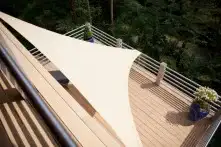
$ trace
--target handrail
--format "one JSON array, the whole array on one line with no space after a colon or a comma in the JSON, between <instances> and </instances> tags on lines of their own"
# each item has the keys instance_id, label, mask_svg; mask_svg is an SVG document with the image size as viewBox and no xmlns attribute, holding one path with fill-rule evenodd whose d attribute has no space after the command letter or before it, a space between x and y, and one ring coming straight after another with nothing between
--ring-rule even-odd
<instances>
[{"instance_id":1,"label":"handrail","mask_svg":"<svg viewBox=\"0 0 221 147\"><path fill-rule=\"evenodd\" d=\"M92 25L92 27L91 25L92 29L94 29L98 31L99 31L99 32L104 34L110 38L114 39L112 40L116 40L118 39L104 32L97 28Z\"/></svg>"},{"instance_id":2,"label":"handrail","mask_svg":"<svg viewBox=\"0 0 221 147\"><path fill-rule=\"evenodd\" d=\"M163 79L168 83L190 96L190 97L195 98L194 96L194 92L197 88L201 86L201 85L193 81L179 73L172 69L168 67L166 69L165 76ZM135 62L143 68L147 70L156 75L158 71L160 66L160 62L152 58L147 55L142 53ZM102 31L94 26L91 25L91 29L95 39L99 41L104 45L116 47L117 45L117 38L114 37ZM82 25L82 26L71 31L65 34L67 35L78 39L82 39L84 35L83 34L84 28L82 28L86 25ZM130 49L134 50L136 49L127 44L123 42L122 44L122 48ZM211 104L217 107L219 106L220 108L221 104L221 98L219 95L219 101L218 99L219 104Z\"/></svg>"},{"instance_id":3,"label":"handrail","mask_svg":"<svg viewBox=\"0 0 221 147\"><path fill-rule=\"evenodd\" d=\"M194 92L197 88L201 86L201 85L193 81L179 73L172 69L168 67L166 69L165 75L163 79L166 82L170 84L191 97L194 98ZM135 61L135 63L144 69L156 75L158 71L160 66L160 62L152 58L147 55L142 53ZM91 25L91 29L95 39L108 46L112 46L116 47L117 45L117 38L114 37L102 31L94 26ZM80 26L80 27L66 33L65 35L79 39L83 39L83 33L81 33L85 30L83 28L85 25ZM210 103L213 111L217 111L221 106L221 96L218 96L218 102L216 103ZM122 44L122 48L127 49L135 50L136 49L127 44L123 42ZM132 68L136 68L136 70L141 71L142 69L135 66ZM34 49L31 49L30 52L33 51L35 52ZM46 63L47 60L44 59ZM212 135L210 138L211 139Z\"/></svg>"},{"instance_id":4,"label":"handrail","mask_svg":"<svg viewBox=\"0 0 221 147\"><path fill-rule=\"evenodd\" d=\"M167 68L168 70L173 72L173 73L178 75L184 79L192 83L193 84L194 84L199 87L201 87L201 85L195 82L184 76L172 69L168 67Z\"/></svg>"},{"instance_id":5,"label":"handrail","mask_svg":"<svg viewBox=\"0 0 221 147\"><path fill-rule=\"evenodd\" d=\"M207 130L204 134L202 138L200 140L196 146L197 147L207 147L209 144L211 140L215 134L217 130L221 124L221 115L216 118L215 119Z\"/></svg>"},{"instance_id":6,"label":"handrail","mask_svg":"<svg viewBox=\"0 0 221 147\"><path fill-rule=\"evenodd\" d=\"M148 66L146 66L140 62L135 62L137 61L133 62L145 69L146 69L150 70L148 71L155 74L156 75L157 75L157 71Z\"/></svg>"},{"instance_id":7,"label":"handrail","mask_svg":"<svg viewBox=\"0 0 221 147\"><path fill-rule=\"evenodd\" d=\"M113 39L108 37L104 34L100 33L101 32L95 31L97 30L93 28L92 31L94 35L95 33L98 37L99 35L103 38L107 38L105 39L116 45L117 41L117 39Z\"/></svg>"},{"instance_id":8,"label":"handrail","mask_svg":"<svg viewBox=\"0 0 221 147\"><path fill-rule=\"evenodd\" d=\"M201 86L197 83L184 76L172 69L168 67L166 69L164 80L180 90L193 98L194 98L194 93L196 89L197 88ZM147 70L151 72L156 74L156 69L159 70L160 62L152 58L147 55L142 53L139 57L135 62L142 67ZM111 43L112 42L116 42L116 38L100 30L94 26L90 26L92 27L92 31L94 35L94 38L99 40L102 43L109 46L116 46ZM134 50L136 49L123 42L122 44L122 48L125 48ZM211 104L213 107L216 111L218 106L220 109L220 105L215 103L211 103Z\"/></svg>"},{"instance_id":9,"label":"handrail","mask_svg":"<svg viewBox=\"0 0 221 147\"><path fill-rule=\"evenodd\" d=\"M194 86L183 79L179 78L181 77L176 76L167 70L166 73L167 74L168 72L168 75L172 76L172 77L177 79L177 80L181 81L185 84L192 88L193 90L194 88L194 91L199 87L197 86L198 87Z\"/></svg>"},{"instance_id":10,"label":"handrail","mask_svg":"<svg viewBox=\"0 0 221 147\"><path fill-rule=\"evenodd\" d=\"M85 27L85 25L81 25L81 26L76 28L76 29L70 31L64 34L65 35L70 36L67 34L69 34L76 31L77 30L81 29L81 28Z\"/></svg>"},{"instance_id":11,"label":"handrail","mask_svg":"<svg viewBox=\"0 0 221 147\"><path fill-rule=\"evenodd\" d=\"M71 37L72 37L81 33L84 33L84 29L82 29L76 32L72 32L74 33L67 35Z\"/></svg>"},{"instance_id":12,"label":"handrail","mask_svg":"<svg viewBox=\"0 0 221 147\"><path fill-rule=\"evenodd\" d=\"M74 147L78 146L76 144L71 137L66 131L62 124L57 119L54 114L50 111L47 105L41 98L41 97L28 79L25 75L21 70L14 60L7 51L7 50L0 46L0 57L1 59L8 68L9 71L15 79L17 83L18 83L22 90L28 97L32 102L34 106L48 126L56 138L62 146Z\"/></svg>"},{"instance_id":13,"label":"handrail","mask_svg":"<svg viewBox=\"0 0 221 147\"><path fill-rule=\"evenodd\" d=\"M104 40L105 44L106 42L108 46L112 46L116 47L116 42L115 44L113 43L112 43L104 38L100 36L95 33L93 34L98 40L103 42Z\"/></svg>"}]
</instances>

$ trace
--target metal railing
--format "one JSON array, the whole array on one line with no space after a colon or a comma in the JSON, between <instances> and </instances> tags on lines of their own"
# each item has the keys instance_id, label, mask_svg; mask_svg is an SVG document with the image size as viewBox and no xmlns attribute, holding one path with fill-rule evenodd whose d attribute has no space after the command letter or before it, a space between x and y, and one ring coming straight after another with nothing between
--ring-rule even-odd
<instances>
[{"instance_id":1,"label":"metal railing","mask_svg":"<svg viewBox=\"0 0 221 147\"><path fill-rule=\"evenodd\" d=\"M33 48L28 51L43 65L45 65L51 61L45 56L36 48ZM85 25L83 25L79 27L64 34L64 35L72 37L77 39L81 39L82 40L84 35Z\"/></svg>"},{"instance_id":2,"label":"metal railing","mask_svg":"<svg viewBox=\"0 0 221 147\"><path fill-rule=\"evenodd\" d=\"M201 85L193 81L179 73L172 69L168 67L167 68L167 69L164 76L164 80L170 84L175 87L189 96L194 99L195 98L194 93L195 92L197 88L201 87ZM209 102L213 111L218 111L221 107L221 103L220 96L218 96L218 100L215 102Z\"/></svg>"},{"instance_id":3,"label":"metal railing","mask_svg":"<svg viewBox=\"0 0 221 147\"><path fill-rule=\"evenodd\" d=\"M201 85L193 81L179 73L172 69L168 67L167 66L164 75L163 80L181 91L189 96L194 99L194 93L197 88L201 87ZM91 25L89 26L93 34L94 39L99 43L105 45L114 47L118 47L125 49L130 49L134 50L136 49L123 42L119 47L119 43L118 44L119 39L112 36L106 33L92 25ZM144 69L156 76L158 75L159 70L160 66L160 62L152 58L145 54L141 53L141 55L135 60L135 64L138 66L134 66L132 67L137 69L135 70L139 70ZM83 25L75 29L64 34L65 35L78 39L83 39L84 35L85 25ZM30 50L30 51L43 65L49 62L51 62L37 50L35 49ZM212 110L216 111L221 108L221 97L220 95L217 102L210 102Z\"/></svg>"},{"instance_id":4,"label":"metal railing","mask_svg":"<svg viewBox=\"0 0 221 147\"><path fill-rule=\"evenodd\" d=\"M6 49L1 46L0 47L0 65L1 69L4 74L9 76L8 79L13 79L15 86L24 98L31 101L34 107L39 113L53 134L54 137L59 141L60 145L65 146L71 147L75 147L77 146L70 135L67 132L63 126L56 117L50 110L47 105L42 99L38 92L16 63L14 60L10 55Z\"/></svg>"},{"instance_id":5,"label":"metal railing","mask_svg":"<svg viewBox=\"0 0 221 147\"><path fill-rule=\"evenodd\" d=\"M195 98L194 93L195 92L197 88L201 87L201 85L195 82L179 73L172 69L166 66L163 75L162 79L174 87L178 89L189 96L193 99ZM132 67L137 69L136 70L140 71L141 69L137 67L140 67L150 72L156 76L156 81L162 73L159 73L161 68L161 65L164 65L152 58L142 53L141 54L135 61L135 64L139 66L134 66ZM130 49L134 50L134 48L130 46L125 43L122 43L122 46L118 46L118 39L104 32L93 26L91 26L92 29L93 37L101 43L108 46L119 47L123 48L124 49ZM204 136L204 138L200 140L198 146L202 146L206 147L210 141L216 131L218 127L221 123L221 119L220 118L215 121L209 129ZM221 96L218 96L218 101L214 102L209 102L213 111L220 111L221 107Z\"/></svg>"},{"instance_id":6,"label":"metal railing","mask_svg":"<svg viewBox=\"0 0 221 147\"><path fill-rule=\"evenodd\" d=\"M178 89L189 96L194 99L195 98L194 93L195 92L197 88L201 87L201 85L193 81L179 73L172 69L168 67L166 67L166 68L163 79L165 81L174 87ZM153 74L157 76L160 66L160 62L159 62L145 54L142 53L135 61L136 64L145 69ZM93 35L95 39L104 44L110 46L118 47L117 45L117 41L118 39L104 32L93 26L91 26ZM211 105L212 110L215 111L219 110L221 107L221 97L219 96L217 97L219 97L217 102L209 102ZM122 43L122 48L126 49L130 49L134 50L134 48L129 45L125 43Z\"/></svg>"},{"instance_id":7,"label":"metal railing","mask_svg":"<svg viewBox=\"0 0 221 147\"><path fill-rule=\"evenodd\" d=\"M220 133L218 132L217 132L219 127L221 124L221 116L219 111L218 113L218 117L215 117L215 119L213 119L211 124L210 126L199 141L196 147L207 147L210 143L211 140L215 134L216 133Z\"/></svg>"},{"instance_id":8,"label":"metal railing","mask_svg":"<svg viewBox=\"0 0 221 147\"><path fill-rule=\"evenodd\" d=\"M135 65L137 65L132 67L138 71L144 72L149 72L156 76L156 81L160 74L164 81L168 83L172 86L178 89L193 99L195 98L194 96L194 92L195 92L197 88L201 87L201 85L195 82L179 73L172 69L166 66L163 75L159 73L162 65L165 65L145 54L141 53L141 54L135 61ZM93 36L96 41L96 43L98 43L109 46L115 47L119 47L125 49L129 49L134 50L136 49L127 44L123 42L119 44L119 39L116 38L110 35L91 25L89 25L90 28L93 34ZM83 25L75 29L64 34L64 35L83 40L84 36L84 30L86 25ZM41 54L36 48L29 50L35 57L39 57L37 58L43 65L46 63L50 62L45 56L41 55ZM214 102L210 102L212 111L216 111L220 110L221 106L221 96L218 96L218 101ZM208 143L212 137L212 135L205 141ZM215 128L212 133L213 133L213 135L216 130ZM215 125L216 128L219 125ZM219 122L220 125L220 119L218 122Z\"/></svg>"}]
</instances>

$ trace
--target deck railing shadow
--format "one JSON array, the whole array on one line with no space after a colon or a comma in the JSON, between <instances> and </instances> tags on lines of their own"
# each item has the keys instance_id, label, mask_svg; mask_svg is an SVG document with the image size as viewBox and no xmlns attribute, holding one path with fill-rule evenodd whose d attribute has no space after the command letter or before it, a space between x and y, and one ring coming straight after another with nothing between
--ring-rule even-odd
<instances>
[{"instance_id":1,"label":"deck railing shadow","mask_svg":"<svg viewBox=\"0 0 221 147\"><path fill-rule=\"evenodd\" d=\"M166 116L166 120L174 125L189 126L193 125L193 127L188 135L183 142L181 146L182 147L196 146L196 145L199 140L203 135L203 134L206 130L208 127L210 123L210 119L209 118L205 118L199 121L195 122L189 120L188 117L188 112L178 112L169 111Z\"/></svg>"},{"instance_id":2,"label":"deck railing shadow","mask_svg":"<svg viewBox=\"0 0 221 147\"><path fill-rule=\"evenodd\" d=\"M20 101L14 101L10 103L5 103L1 105L0 109L2 118L1 121L4 120L6 123L8 127L7 134L11 134L11 138L14 138L15 141L18 146L46 146L44 147L52 146L56 146L56 144L49 132L48 128L44 125L43 124L41 118L36 116L27 103ZM28 113L26 108L24 107L29 107L29 113ZM35 123L33 119L33 117L35 119ZM12 144L14 143L12 140ZM32 117L30 115L31 113ZM41 130L38 129L41 128Z\"/></svg>"},{"instance_id":3,"label":"deck railing shadow","mask_svg":"<svg viewBox=\"0 0 221 147\"><path fill-rule=\"evenodd\" d=\"M191 131L185 139L181 145L181 147L195 147L205 132L206 130L209 126L211 120L209 118L205 118L197 122L193 123L194 126Z\"/></svg>"},{"instance_id":4,"label":"deck railing shadow","mask_svg":"<svg viewBox=\"0 0 221 147\"><path fill-rule=\"evenodd\" d=\"M193 125L193 127L190 132L184 140L181 145L181 147L192 147L196 146L197 143L205 131L208 127L210 123L209 117L201 120L197 122L191 122L188 118L189 105L188 103L183 101L182 99L177 97L171 93L167 91L160 86L159 86L135 70L132 69L130 73L130 78L138 83L142 89L146 89L147 90L168 104L172 107L178 111L168 111L165 118L166 118L167 122L172 124L175 125L185 126L189 126Z\"/></svg>"},{"instance_id":5,"label":"deck railing shadow","mask_svg":"<svg viewBox=\"0 0 221 147\"><path fill-rule=\"evenodd\" d=\"M130 78L140 84L140 86L142 89L146 89L161 99L166 103L180 112L184 112L188 111L188 109L189 105L169 92L164 89L160 86L157 85L153 82L144 76L132 69L130 73Z\"/></svg>"}]
</instances>

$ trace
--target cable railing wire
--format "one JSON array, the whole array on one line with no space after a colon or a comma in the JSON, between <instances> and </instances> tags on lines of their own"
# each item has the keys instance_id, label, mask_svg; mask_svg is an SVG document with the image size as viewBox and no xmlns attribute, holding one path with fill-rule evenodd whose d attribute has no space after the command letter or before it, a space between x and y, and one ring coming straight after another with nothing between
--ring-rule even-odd
<instances>
[{"instance_id":1,"label":"cable railing wire","mask_svg":"<svg viewBox=\"0 0 221 147\"><path fill-rule=\"evenodd\" d=\"M160 62L154 59L143 53L142 54L141 56L143 56L149 59L159 65L160 65Z\"/></svg>"},{"instance_id":2,"label":"cable railing wire","mask_svg":"<svg viewBox=\"0 0 221 147\"><path fill-rule=\"evenodd\" d=\"M33 52L30 53L34 55L37 53L39 53L39 49L38 51L37 48L35 48L36 50Z\"/></svg>"},{"instance_id":3,"label":"cable railing wire","mask_svg":"<svg viewBox=\"0 0 221 147\"><path fill-rule=\"evenodd\" d=\"M166 74L165 73L164 78L167 78L171 80L172 81L176 82L178 86L179 85L183 87L182 89L186 89L192 93L192 95L195 91L182 83L177 80L175 79L177 78L174 78ZM194 96L194 95L193 94L193 96Z\"/></svg>"},{"instance_id":4,"label":"cable railing wire","mask_svg":"<svg viewBox=\"0 0 221 147\"><path fill-rule=\"evenodd\" d=\"M145 66L141 63L139 62L140 63L134 62L134 63L147 70L150 72L155 74L156 76L158 72L152 69L151 67ZM141 71L141 70L140 69L140 71Z\"/></svg>"},{"instance_id":5,"label":"cable railing wire","mask_svg":"<svg viewBox=\"0 0 221 147\"><path fill-rule=\"evenodd\" d=\"M82 33L78 34L75 36L76 38L81 36L85 34L84 33L83 31ZM71 36L70 35L70 37L71 37Z\"/></svg>"},{"instance_id":6,"label":"cable railing wire","mask_svg":"<svg viewBox=\"0 0 221 147\"><path fill-rule=\"evenodd\" d=\"M191 80L177 72L168 67L165 74L167 81L177 81L175 82L180 84L183 88L177 86L177 84L174 84L174 86L180 89L183 89L184 92L185 90L187 94L188 93L193 96L193 92L197 89L196 88L202 86L197 83ZM136 63L137 64L144 68L146 68L151 72L155 71L155 75L156 73L156 68L153 67L157 67L157 71L159 68L160 64L161 63L156 60L150 57L145 54L141 54L143 55L140 55L138 60L135 61ZM104 32L93 26L91 27L95 29L91 29L96 31L93 32L100 32L95 35L99 34L103 34L101 35L108 39L111 40L116 40L116 38ZM122 44L122 48L133 49L134 51L134 48L123 42ZM102 38L98 40L104 43L106 40L103 41L104 38ZM219 95L219 99L221 100L221 98ZM107 43L104 44L110 44L109 42ZM186 91L191 91L191 93L189 92ZM169 79L167 78L170 77Z\"/></svg>"},{"instance_id":7,"label":"cable railing wire","mask_svg":"<svg viewBox=\"0 0 221 147\"><path fill-rule=\"evenodd\" d=\"M77 27L77 28L66 33L63 35L70 36L67 34L69 34L78 30L86 26L84 25L79 26L81 27Z\"/></svg>"},{"instance_id":8,"label":"cable railing wire","mask_svg":"<svg viewBox=\"0 0 221 147\"><path fill-rule=\"evenodd\" d=\"M173 74L167 70L166 71L165 75L167 75L167 74L171 76L174 76L172 77L180 81L181 81L190 87L193 87L191 88L196 90L198 87L194 86L183 79L182 79L178 76L177 76L174 74Z\"/></svg>"},{"instance_id":9,"label":"cable railing wire","mask_svg":"<svg viewBox=\"0 0 221 147\"><path fill-rule=\"evenodd\" d=\"M94 38L103 44L109 46L116 47L113 45L109 44L101 39L99 38L95 35Z\"/></svg>"},{"instance_id":10,"label":"cable railing wire","mask_svg":"<svg viewBox=\"0 0 221 147\"><path fill-rule=\"evenodd\" d=\"M122 43L123 47L127 47L125 48L136 50L134 48L125 43Z\"/></svg>"},{"instance_id":11,"label":"cable railing wire","mask_svg":"<svg viewBox=\"0 0 221 147\"><path fill-rule=\"evenodd\" d=\"M117 41L117 39L113 39L108 37L104 34L99 32L94 29L92 29L93 34L100 35L110 41L114 43L115 45Z\"/></svg>"},{"instance_id":12,"label":"cable railing wire","mask_svg":"<svg viewBox=\"0 0 221 147\"><path fill-rule=\"evenodd\" d=\"M171 84L175 87L176 87L180 90L187 94L193 98L195 98L194 92L196 91L188 87L182 83L181 83L177 80L173 78L168 75L165 75L164 78L165 81ZM220 107L220 104L216 104L215 102L208 102L214 107L220 109L221 105Z\"/></svg>"},{"instance_id":13,"label":"cable railing wire","mask_svg":"<svg viewBox=\"0 0 221 147\"><path fill-rule=\"evenodd\" d=\"M199 87L200 87L202 86L197 83L184 76L179 73L168 67L167 68L167 69L177 75L186 80Z\"/></svg>"},{"instance_id":14,"label":"cable railing wire","mask_svg":"<svg viewBox=\"0 0 221 147\"><path fill-rule=\"evenodd\" d=\"M154 71L148 67L145 68L140 65L136 63L134 63L132 67L133 68L137 70L138 72L142 72L142 73L144 72L140 69L142 68L149 71L151 73L155 75L157 75L157 72Z\"/></svg>"},{"instance_id":15,"label":"cable railing wire","mask_svg":"<svg viewBox=\"0 0 221 147\"><path fill-rule=\"evenodd\" d=\"M116 43L112 43L107 40L106 39L101 37L95 33L93 35L97 37L98 38L99 38L109 44L115 47L116 47Z\"/></svg>"},{"instance_id":16,"label":"cable railing wire","mask_svg":"<svg viewBox=\"0 0 221 147\"><path fill-rule=\"evenodd\" d=\"M38 48L33 48L28 51L31 52L37 49Z\"/></svg>"},{"instance_id":17,"label":"cable railing wire","mask_svg":"<svg viewBox=\"0 0 221 147\"><path fill-rule=\"evenodd\" d=\"M201 85L193 81L179 73L168 67L166 69L164 80L172 85L185 93L193 97L193 93L197 88L201 86ZM156 75L157 75L160 66L160 62L152 58L147 55L142 53L135 61L136 64L150 72ZM93 34L94 39L105 45L110 46L116 47L117 45L117 38L114 37L91 25L91 29ZM77 39L83 39L84 35L84 29L85 25L83 25L75 29L64 34L65 35L76 38ZM123 42L122 44L122 48L135 50L136 49L127 44ZM35 51L33 52L38 53L34 50L37 48L32 48L34 49L29 50L30 52ZM221 98L219 95L219 100L218 100L221 104Z\"/></svg>"},{"instance_id":18,"label":"cable railing wire","mask_svg":"<svg viewBox=\"0 0 221 147\"><path fill-rule=\"evenodd\" d=\"M97 28L93 26L92 27L91 25L92 29L94 29L102 33L111 38L115 40L116 40L118 39L104 32Z\"/></svg>"},{"instance_id":19,"label":"cable railing wire","mask_svg":"<svg viewBox=\"0 0 221 147\"><path fill-rule=\"evenodd\" d=\"M144 57L141 55L140 57L139 55L139 60L141 60L147 62L152 65L159 69L159 67L160 65L150 61L149 59Z\"/></svg>"},{"instance_id":20,"label":"cable railing wire","mask_svg":"<svg viewBox=\"0 0 221 147\"><path fill-rule=\"evenodd\" d=\"M136 60L133 62L140 63L145 67L147 66L153 69L157 72L158 72L159 68L152 66L152 65L145 62L141 60Z\"/></svg>"},{"instance_id":21,"label":"cable railing wire","mask_svg":"<svg viewBox=\"0 0 221 147\"><path fill-rule=\"evenodd\" d=\"M183 88L178 85L176 84L178 83L176 83L170 79L169 80L167 77L163 79L171 85L182 91L189 96L193 98L194 98L194 94ZM217 104L213 102L209 102L213 111L218 111L216 110L220 109L220 105Z\"/></svg>"},{"instance_id":22,"label":"cable railing wire","mask_svg":"<svg viewBox=\"0 0 221 147\"><path fill-rule=\"evenodd\" d=\"M81 33L84 33L84 29L83 29L81 30L80 30L69 35L67 36L72 37L73 37Z\"/></svg>"}]
</instances>

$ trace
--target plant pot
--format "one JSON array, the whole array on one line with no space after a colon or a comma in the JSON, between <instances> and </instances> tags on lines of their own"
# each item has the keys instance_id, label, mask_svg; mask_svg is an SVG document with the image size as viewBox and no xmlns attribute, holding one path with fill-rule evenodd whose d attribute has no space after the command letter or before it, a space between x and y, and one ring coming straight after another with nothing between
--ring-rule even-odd
<instances>
[{"instance_id":1,"label":"plant pot","mask_svg":"<svg viewBox=\"0 0 221 147\"><path fill-rule=\"evenodd\" d=\"M209 114L209 111L206 111L200 108L200 105L196 103L192 103L190 107L189 115L189 119L192 121L197 121L205 117Z\"/></svg>"},{"instance_id":2,"label":"plant pot","mask_svg":"<svg viewBox=\"0 0 221 147\"><path fill-rule=\"evenodd\" d=\"M94 43L94 39L95 38L91 37L86 41L93 43Z\"/></svg>"}]
</instances>

